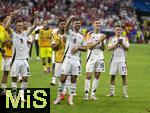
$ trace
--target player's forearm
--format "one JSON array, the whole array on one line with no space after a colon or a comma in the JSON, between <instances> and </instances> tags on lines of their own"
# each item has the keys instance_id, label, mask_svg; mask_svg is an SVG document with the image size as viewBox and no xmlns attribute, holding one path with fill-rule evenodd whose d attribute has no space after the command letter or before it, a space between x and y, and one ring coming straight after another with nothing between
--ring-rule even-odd
<instances>
[{"instance_id":1,"label":"player's forearm","mask_svg":"<svg viewBox=\"0 0 150 113\"><path fill-rule=\"evenodd\" d=\"M128 51L129 47L125 45L122 43L122 48L127 51Z\"/></svg>"},{"instance_id":2,"label":"player's forearm","mask_svg":"<svg viewBox=\"0 0 150 113\"><path fill-rule=\"evenodd\" d=\"M76 16L71 15L73 16L70 16L66 23L65 30L66 34L67 33L69 32L69 28L72 21L75 17Z\"/></svg>"},{"instance_id":3,"label":"player's forearm","mask_svg":"<svg viewBox=\"0 0 150 113\"><path fill-rule=\"evenodd\" d=\"M10 16L7 22L4 27L5 27L6 30L9 30L10 24L11 26L12 18L11 16Z\"/></svg>"},{"instance_id":4,"label":"player's forearm","mask_svg":"<svg viewBox=\"0 0 150 113\"><path fill-rule=\"evenodd\" d=\"M94 43L90 44L88 44L88 49L92 49L98 44L102 41L101 40Z\"/></svg>"},{"instance_id":5,"label":"player's forearm","mask_svg":"<svg viewBox=\"0 0 150 113\"><path fill-rule=\"evenodd\" d=\"M17 10L15 11L10 13L10 15L8 21L6 22L5 29L9 29L10 26L14 17L15 17L18 12Z\"/></svg>"},{"instance_id":6,"label":"player's forearm","mask_svg":"<svg viewBox=\"0 0 150 113\"><path fill-rule=\"evenodd\" d=\"M29 36L35 29L38 25L38 19L39 18L35 17L33 24L30 29L28 35Z\"/></svg>"},{"instance_id":7,"label":"player's forearm","mask_svg":"<svg viewBox=\"0 0 150 113\"><path fill-rule=\"evenodd\" d=\"M108 50L110 51L115 49L117 47L117 43L111 46L108 46Z\"/></svg>"},{"instance_id":8,"label":"player's forearm","mask_svg":"<svg viewBox=\"0 0 150 113\"><path fill-rule=\"evenodd\" d=\"M66 24L65 31L67 34L69 30L69 29L72 19L70 17Z\"/></svg>"},{"instance_id":9,"label":"player's forearm","mask_svg":"<svg viewBox=\"0 0 150 113\"><path fill-rule=\"evenodd\" d=\"M87 50L87 46L82 46L78 48L79 51L86 52Z\"/></svg>"}]
</instances>

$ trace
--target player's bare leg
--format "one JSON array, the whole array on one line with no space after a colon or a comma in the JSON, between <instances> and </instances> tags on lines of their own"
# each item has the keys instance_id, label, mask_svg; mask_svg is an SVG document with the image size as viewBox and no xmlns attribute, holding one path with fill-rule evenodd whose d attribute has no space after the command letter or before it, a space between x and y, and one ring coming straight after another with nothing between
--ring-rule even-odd
<instances>
[{"instance_id":1,"label":"player's bare leg","mask_svg":"<svg viewBox=\"0 0 150 113\"><path fill-rule=\"evenodd\" d=\"M45 73L47 73L46 60L47 59L43 57L42 59L42 63L43 67Z\"/></svg>"},{"instance_id":2,"label":"player's bare leg","mask_svg":"<svg viewBox=\"0 0 150 113\"><path fill-rule=\"evenodd\" d=\"M62 74L61 77L58 88L58 92L56 100L52 103L55 104L59 104L61 101L61 97L63 89L64 91L65 82L67 78L67 75Z\"/></svg>"},{"instance_id":3,"label":"player's bare leg","mask_svg":"<svg viewBox=\"0 0 150 113\"><path fill-rule=\"evenodd\" d=\"M1 88L2 86L2 95L5 95L6 93L7 84L7 80L9 72L10 71L3 71L2 84Z\"/></svg>"},{"instance_id":4,"label":"player's bare leg","mask_svg":"<svg viewBox=\"0 0 150 113\"><path fill-rule=\"evenodd\" d=\"M62 93L64 96L65 96L67 92L67 87L69 92L70 88L71 82L71 77L69 75L66 80L64 89Z\"/></svg>"},{"instance_id":5,"label":"player's bare leg","mask_svg":"<svg viewBox=\"0 0 150 113\"><path fill-rule=\"evenodd\" d=\"M19 78L15 77L12 77L12 81L11 85L13 98L15 101L17 97L17 79Z\"/></svg>"},{"instance_id":6,"label":"player's bare leg","mask_svg":"<svg viewBox=\"0 0 150 113\"><path fill-rule=\"evenodd\" d=\"M25 95L24 91L25 92L27 88L27 85L28 77L22 77L21 90L21 95L20 93L21 101L26 102L25 98L24 97L24 93Z\"/></svg>"},{"instance_id":7,"label":"player's bare leg","mask_svg":"<svg viewBox=\"0 0 150 113\"><path fill-rule=\"evenodd\" d=\"M69 105L74 105L73 100L74 95L76 91L76 87L77 75L71 75L71 81L70 90L70 94L68 98L68 101Z\"/></svg>"},{"instance_id":8,"label":"player's bare leg","mask_svg":"<svg viewBox=\"0 0 150 113\"><path fill-rule=\"evenodd\" d=\"M92 73L89 72L87 73L86 74L85 87L85 93L84 98L85 102L87 100L89 100L89 96L90 84Z\"/></svg>"},{"instance_id":9,"label":"player's bare leg","mask_svg":"<svg viewBox=\"0 0 150 113\"><path fill-rule=\"evenodd\" d=\"M50 65L51 61L51 57L48 57L48 60L47 71L49 74L51 72Z\"/></svg>"},{"instance_id":10,"label":"player's bare leg","mask_svg":"<svg viewBox=\"0 0 150 113\"><path fill-rule=\"evenodd\" d=\"M97 100L98 100L98 99L95 94L99 83L100 72L95 72L95 76L92 84L92 90L90 99Z\"/></svg>"},{"instance_id":11,"label":"player's bare leg","mask_svg":"<svg viewBox=\"0 0 150 113\"><path fill-rule=\"evenodd\" d=\"M54 75L55 67L55 61L54 63L53 58L52 56L52 61L53 61L52 66L52 78L51 85L55 86L56 84L56 76ZM60 80L59 78L58 82Z\"/></svg>"},{"instance_id":12,"label":"player's bare leg","mask_svg":"<svg viewBox=\"0 0 150 113\"><path fill-rule=\"evenodd\" d=\"M123 97L128 98L129 97L127 91L127 84L126 75L122 75L122 79L123 91Z\"/></svg>"},{"instance_id":13,"label":"player's bare leg","mask_svg":"<svg viewBox=\"0 0 150 113\"><path fill-rule=\"evenodd\" d=\"M111 97L115 96L115 81L116 75L111 75L111 79L110 84L111 82L110 87L110 93L106 96L109 96Z\"/></svg>"}]
</instances>

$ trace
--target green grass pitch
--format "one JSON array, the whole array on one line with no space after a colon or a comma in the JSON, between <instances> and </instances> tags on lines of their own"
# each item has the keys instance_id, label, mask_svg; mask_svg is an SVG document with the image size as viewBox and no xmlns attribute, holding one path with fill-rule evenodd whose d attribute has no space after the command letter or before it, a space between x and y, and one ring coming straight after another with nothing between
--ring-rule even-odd
<instances>
[{"instance_id":1,"label":"green grass pitch","mask_svg":"<svg viewBox=\"0 0 150 113\"><path fill-rule=\"evenodd\" d=\"M131 44L129 51L130 52L127 52L128 78L128 92L130 97L127 99L123 98L122 93L122 84L121 77L117 75L115 91L116 96L114 97L106 97L106 96L109 92L109 83L110 79L109 72L109 63L111 55L111 52L108 52L107 47L104 53L105 56L106 72L101 74L99 85L98 89L96 93L99 98L99 100L98 101L94 101L90 100L85 102L83 99L84 93L85 69L86 53L82 53L82 68L83 66L82 74L83 75L78 78L77 88L77 92L78 96L74 97L74 101L75 105L73 106L69 106L67 102L67 97L58 105L53 105L52 103L55 99L57 94L57 87L55 86L50 86L51 75L45 75L42 69L43 69L40 61L30 61L31 73L31 77L29 78L28 87L33 88L51 88L51 109L51 113L150 113L150 45L141 44ZM10 77L9 80L8 86L10 87ZM35 54L32 56L35 57ZM33 49L33 53L35 53L34 51ZM0 79L1 81L1 76Z\"/></svg>"}]
</instances>

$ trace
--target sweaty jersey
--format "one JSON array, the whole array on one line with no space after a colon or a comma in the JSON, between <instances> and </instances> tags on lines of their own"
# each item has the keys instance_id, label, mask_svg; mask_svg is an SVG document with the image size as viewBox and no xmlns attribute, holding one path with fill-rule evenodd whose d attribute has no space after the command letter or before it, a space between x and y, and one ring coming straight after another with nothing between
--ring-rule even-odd
<instances>
[{"instance_id":1,"label":"sweaty jersey","mask_svg":"<svg viewBox=\"0 0 150 113\"><path fill-rule=\"evenodd\" d=\"M4 52L4 57L12 57L12 42L10 42L5 45L4 46L5 54ZM8 40L6 39L11 40L10 36L6 30L6 36L5 40Z\"/></svg>"},{"instance_id":2,"label":"sweaty jersey","mask_svg":"<svg viewBox=\"0 0 150 113\"><path fill-rule=\"evenodd\" d=\"M87 55L87 59L91 58L95 58L104 59L103 51L101 49L101 44L103 43L101 43L97 44L94 48L90 49L88 49ZM86 38L87 44L94 43L95 43L100 40L103 34L99 33L95 33L92 31L88 33Z\"/></svg>"},{"instance_id":3,"label":"sweaty jersey","mask_svg":"<svg viewBox=\"0 0 150 113\"><path fill-rule=\"evenodd\" d=\"M112 55L112 59L110 59L114 62L125 62L126 60L126 55L125 51L121 45L119 43L117 46L113 51ZM110 38L109 41L108 46L111 46L117 43L119 39L123 39L123 44L128 47L129 47L129 43L128 38L124 37L121 36L117 38L117 37L114 36Z\"/></svg>"},{"instance_id":4,"label":"sweaty jersey","mask_svg":"<svg viewBox=\"0 0 150 113\"><path fill-rule=\"evenodd\" d=\"M78 32L77 34L75 31L69 30L69 31L66 35L66 41L65 52L65 56L68 56L75 59L80 59L80 55L81 53L82 52L78 51L74 54L71 53L71 51L74 47L81 46L85 46L86 44L84 40L83 35L82 35Z\"/></svg>"},{"instance_id":5,"label":"sweaty jersey","mask_svg":"<svg viewBox=\"0 0 150 113\"><path fill-rule=\"evenodd\" d=\"M56 50L55 51L55 62L58 63L62 63L63 62L65 47L65 43L63 39L64 38L63 35L62 35L57 32L55 33L53 33L53 39L57 45L58 46Z\"/></svg>"},{"instance_id":6,"label":"sweaty jersey","mask_svg":"<svg viewBox=\"0 0 150 113\"><path fill-rule=\"evenodd\" d=\"M27 44L28 38L28 31L24 31L23 33L19 34L15 33L17 32L12 31L12 38L13 44L14 56L12 56L16 59L21 59L19 60L28 58L28 53L29 55L28 50L28 42Z\"/></svg>"},{"instance_id":7,"label":"sweaty jersey","mask_svg":"<svg viewBox=\"0 0 150 113\"><path fill-rule=\"evenodd\" d=\"M2 25L0 25L0 48L2 48L2 43L8 38L10 38L8 33ZM7 46L4 46L5 54L3 55L10 56L11 56L12 52L11 47L9 46L5 47ZM2 53L0 53L0 58L2 58Z\"/></svg>"},{"instance_id":8,"label":"sweaty jersey","mask_svg":"<svg viewBox=\"0 0 150 113\"><path fill-rule=\"evenodd\" d=\"M35 31L36 34L39 33L39 39L38 40L40 41L38 42L40 47L51 47L51 39L52 29L51 28L45 29L43 28L37 31Z\"/></svg>"}]
</instances>

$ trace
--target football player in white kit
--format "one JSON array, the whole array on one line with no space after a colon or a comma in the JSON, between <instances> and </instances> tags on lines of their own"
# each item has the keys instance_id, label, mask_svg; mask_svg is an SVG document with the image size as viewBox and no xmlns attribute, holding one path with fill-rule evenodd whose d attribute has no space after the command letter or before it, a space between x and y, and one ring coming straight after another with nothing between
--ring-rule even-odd
<instances>
[{"instance_id":1,"label":"football player in white kit","mask_svg":"<svg viewBox=\"0 0 150 113\"><path fill-rule=\"evenodd\" d=\"M90 84L93 72L94 74L94 79L92 85L91 95L90 99L96 100L98 99L95 94L99 83L99 79L101 72L105 72L105 68L104 57L103 52L105 48L104 44L104 40L106 37L104 34L100 33L100 21L101 20L97 19L95 20L94 20L93 24L94 30L89 32L87 35L86 39L88 48L87 58L86 71L85 89L85 93L84 100L89 100L89 94L90 86L91 86Z\"/></svg>"},{"instance_id":2,"label":"football player in white kit","mask_svg":"<svg viewBox=\"0 0 150 113\"><path fill-rule=\"evenodd\" d=\"M86 44L84 42L83 37L79 32L81 26L81 22L80 19L76 18L74 17L76 16L70 16L66 24L66 44L64 60L62 65L61 72L61 78L58 90L58 92L57 99L52 103L56 104L60 103L61 99L61 95L63 90L64 90L65 81L66 81L68 75L72 76L71 77L71 82L70 91L69 95L68 100L69 105L73 105L73 97L76 90L76 83L77 77L80 73L81 72L80 55L80 51L86 50ZM69 28L72 21L73 27L72 25L73 29L72 30L70 29Z\"/></svg>"},{"instance_id":3,"label":"football player in white kit","mask_svg":"<svg viewBox=\"0 0 150 113\"><path fill-rule=\"evenodd\" d=\"M108 48L110 52L111 50L112 52L112 56L110 64L110 73L111 77L110 94L106 95L109 96L115 96L115 78L118 73L121 75L122 75L122 79L123 91L123 95L124 97L128 97L127 88L127 82L126 80L127 72L126 55L126 51L128 50L129 46L128 38L127 37L123 37L122 34L122 27L120 25L116 25L115 28L115 36L111 37L109 40Z\"/></svg>"},{"instance_id":4,"label":"football player in white kit","mask_svg":"<svg viewBox=\"0 0 150 113\"><path fill-rule=\"evenodd\" d=\"M27 40L28 42L28 37L36 27L38 14L37 11L34 16L34 22L30 29L29 29L26 31L24 31L24 26L23 21L20 20L16 21L15 25L16 27L16 32L15 32L9 28L10 25L13 19L18 12L19 11L15 11L10 14L10 18L9 18L5 27L7 31L11 34L12 37L13 47L14 52L13 50L14 55L13 56L13 60L11 70L12 83L11 84L13 95L14 101L16 98L17 94L17 78L19 74L23 76L22 77L21 89L24 90L27 88L27 82L28 78L30 75L29 65L27 59L29 54L28 51L28 45Z\"/></svg>"}]
</instances>

